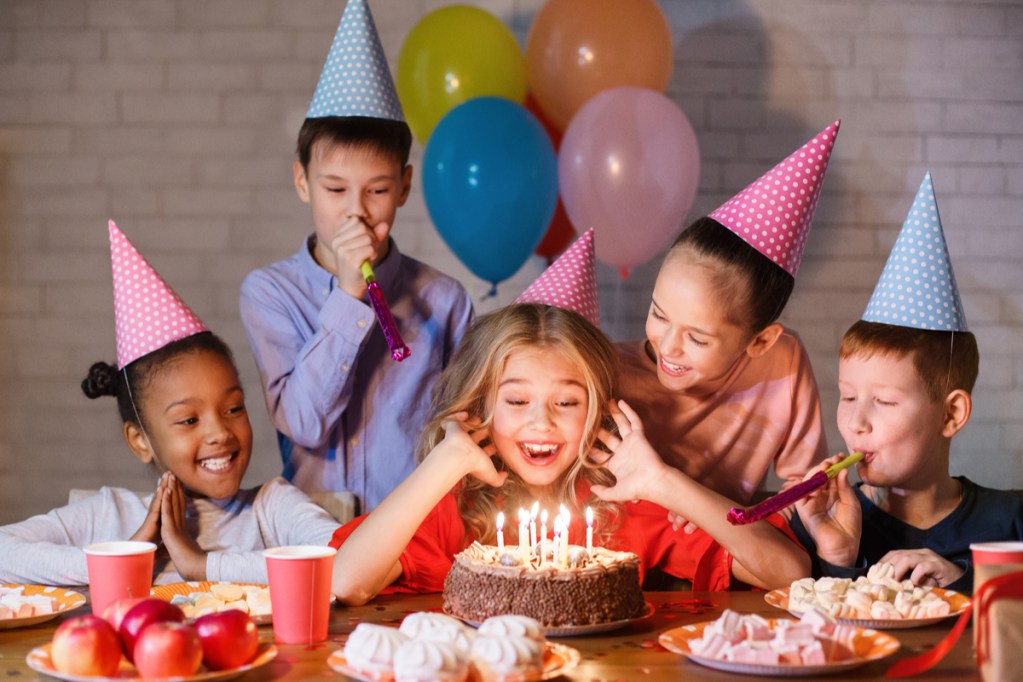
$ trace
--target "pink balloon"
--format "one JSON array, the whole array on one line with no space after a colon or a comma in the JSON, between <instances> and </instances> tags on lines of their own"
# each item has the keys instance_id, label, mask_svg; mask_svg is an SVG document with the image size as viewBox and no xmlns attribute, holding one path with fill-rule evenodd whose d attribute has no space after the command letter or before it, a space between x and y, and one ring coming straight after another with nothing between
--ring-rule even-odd
<instances>
[{"instance_id":1,"label":"pink balloon","mask_svg":"<svg viewBox=\"0 0 1023 682\"><path fill-rule=\"evenodd\" d=\"M666 246L670 237L678 231L695 198L700 166L698 143L693 128L680 108L661 93L645 88L623 87L603 91L588 101L572 119L565 133L558 157L559 186L562 199L572 223L581 231L593 226L597 258L621 269L633 268L649 260Z\"/></svg>"}]
</instances>

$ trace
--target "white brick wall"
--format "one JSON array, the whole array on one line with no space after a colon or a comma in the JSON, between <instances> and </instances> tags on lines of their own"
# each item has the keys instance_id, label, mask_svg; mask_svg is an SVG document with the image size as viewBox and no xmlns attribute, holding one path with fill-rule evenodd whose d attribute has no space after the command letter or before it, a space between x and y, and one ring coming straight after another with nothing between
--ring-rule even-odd
<instances>
[{"instance_id":1,"label":"white brick wall","mask_svg":"<svg viewBox=\"0 0 1023 682\"><path fill-rule=\"evenodd\" d=\"M248 480L255 483L278 472L278 459L236 307L238 287L247 270L292 253L309 227L307 210L291 190L292 145L345 1L341 0L3 0L0 14L0 524L46 510L66 500L67 488L115 484L146 489L151 478L122 445L113 400L87 401L77 387L91 361L115 357L105 220L112 216L209 325L227 339L238 356L259 441ZM1023 325L1023 275L1019 268L1023 206L1023 11L1017 2L812 0L660 0L675 37L676 69L668 93L686 112L701 139L703 172L692 216L709 211L836 117L844 120L795 293L783 320L805 338L822 390L833 450L841 446L834 423L837 340L863 308L925 169L932 172L967 315L980 340L982 363L973 422L955 442L953 468L991 486L1023 487L1023 359L1017 349ZM656 261L622 281L611 268L600 268L602 313L607 331L617 338L639 336ZM489 289L452 256L428 220L418 180L395 233L403 249L459 277L479 300ZM392 65L409 30L423 13L449 3L443 0L369 0ZM543 0L474 0L502 18L523 42L532 17ZM507 302L544 267L534 258L492 298L478 301L482 311Z\"/></svg>"}]
</instances>

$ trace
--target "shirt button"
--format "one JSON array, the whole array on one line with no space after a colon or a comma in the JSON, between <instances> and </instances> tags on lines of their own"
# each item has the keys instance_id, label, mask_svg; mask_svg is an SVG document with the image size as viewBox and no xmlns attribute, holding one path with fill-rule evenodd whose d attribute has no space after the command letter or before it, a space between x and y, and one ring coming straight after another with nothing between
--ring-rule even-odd
<instances>
[{"instance_id":1,"label":"shirt button","mask_svg":"<svg viewBox=\"0 0 1023 682\"><path fill-rule=\"evenodd\" d=\"M322 293L324 296L328 296L329 294L329 289L327 288L323 288L322 291Z\"/></svg>"},{"instance_id":2,"label":"shirt button","mask_svg":"<svg viewBox=\"0 0 1023 682\"><path fill-rule=\"evenodd\" d=\"M357 321L357 326L360 328L365 328L366 326L366 321L361 319Z\"/></svg>"},{"instance_id":3,"label":"shirt button","mask_svg":"<svg viewBox=\"0 0 1023 682\"><path fill-rule=\"evenodd\" d=\"M349 366L347 363L343 363L339 366L341 370L346 372L349 370Z\"/></svg>"},{"instance_id":4,"label":"shirt button","mask_svg":"<svg viewBox=\"0 0 1023 682\"><path fill-rule=\"evenodd\" d=\"M350 441L350 446L353 447L357 446L359 441L358 442L358 438L351 438Z\"/></svg>"}]
</instances>

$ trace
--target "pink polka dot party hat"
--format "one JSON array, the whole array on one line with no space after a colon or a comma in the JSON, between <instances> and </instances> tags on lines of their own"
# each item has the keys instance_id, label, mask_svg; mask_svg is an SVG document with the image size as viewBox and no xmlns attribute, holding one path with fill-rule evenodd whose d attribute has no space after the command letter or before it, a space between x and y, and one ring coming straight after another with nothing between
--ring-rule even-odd
<instances>
[{"instance_id":1,"label":"pink polka dot party hat","mask_svg":"<svg viewBox=\"0 0 1023 682\"><path fill-rule=\"evenodd\" d=\"M595 255L593 228L584 233L572 244L516 299L514 303L542 303L574 311L584 317L596 327L600 325L599 307L597 293Z\"/></svg>"},{"instance_id":2,"label":"pink polka dot party hat","mask_svg":"<svg viewBox=\"0 0 1023 682\"><path fill-rule=\"evenodd\" d=\"M927 330L968 332L967 324L940 219L931 176L928 171L919 187L912 206L905 220L862 318L866 321Z\"/></svg>"},{"instance_id":3,"label":"pink polka dot party hat","mask_svg":"<svg viewBox=\"0 0 1023 682\"><path fill-rule=\"evenodd\" d=\"M375 24L366 0L348 0L341 18L307 114L307 118L318 118L334 116L359 116L404 121L403 113Z\"/></svg>"},{"instance_id":4,"label":"pink polka dot party hat","mask_svg":"<svg viewBox=\"0 0 1023 682\"><path fill-rule=\"evenodd\" d=\"M168 344L208 329L135 248L112 220L108 223L113 277L118 368L122 369L131 362Z\"/></svg>"},{"instance_id":5,"label":"pink polka dot party hat","mask_svg":"<svg viewBox=\"0 0 1023 682\"><path fill-rule=\"evenodd\" d=\"M794 277L799 266L840 122L835 121L788 157L713 212L709 216L729 229Z\"/></svg>"}]
</instances>

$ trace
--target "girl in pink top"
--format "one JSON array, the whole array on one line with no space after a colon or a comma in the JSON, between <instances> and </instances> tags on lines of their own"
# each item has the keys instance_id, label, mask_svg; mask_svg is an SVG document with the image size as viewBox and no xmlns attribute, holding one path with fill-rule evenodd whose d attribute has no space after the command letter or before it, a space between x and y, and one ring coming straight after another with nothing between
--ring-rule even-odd
<instances>
[{"instance_id":1,"label":"girl in pink top","mask_svg":"<svg viewBox=\"0 0 1023 682\"><path fill-rule=\"evenodd\" d=\"M685 229L670 248L658 274L647 319L645 340L619 344L622 369L620 392L646 425L646 437L664 461L696 480L739 503L748 502L773 466L783 485L800 481L804 473L828 456L817 387L806 352L797 335L776 322L790 296L838 128L837 120L722 206Z\"/></svg>"},{"instance_id":2,"label":"girl in pink top","mask_svg":"<svg viewBox=\"0 0 1023 682\"><path fill-rule=\"evenodd\" d=\"M436 414L424 433L422 464L372 512L338 529L331 544L340 547L334 562L333 591L343 603L362 604L384 590L438 591L455 555L475 540L495 545L497 510L514 519L513 511L538 501L543 508L556 510L564 503L578 525L584 506L593 506L603 545L639 554L645 570L657 568L677 577L692 580L697 589L726 589L733 579L763 587L785 585L808 572L809 560L779 517L747 526L732 526L724 519L730 502L662 463L646 442L638 417L623 403L612 411L610 402L617 373L615 349L604 335L577 313L541 304L515 304L478 319L435 389ZM671 531L665 508L693 519L702 529L691 536ZM518 542L512 523L505 538L511 543ZM583 528L576 524L571 531L578 538ZM608 431L614 422L618 436Z\"/></svg>"}]
</instances>

